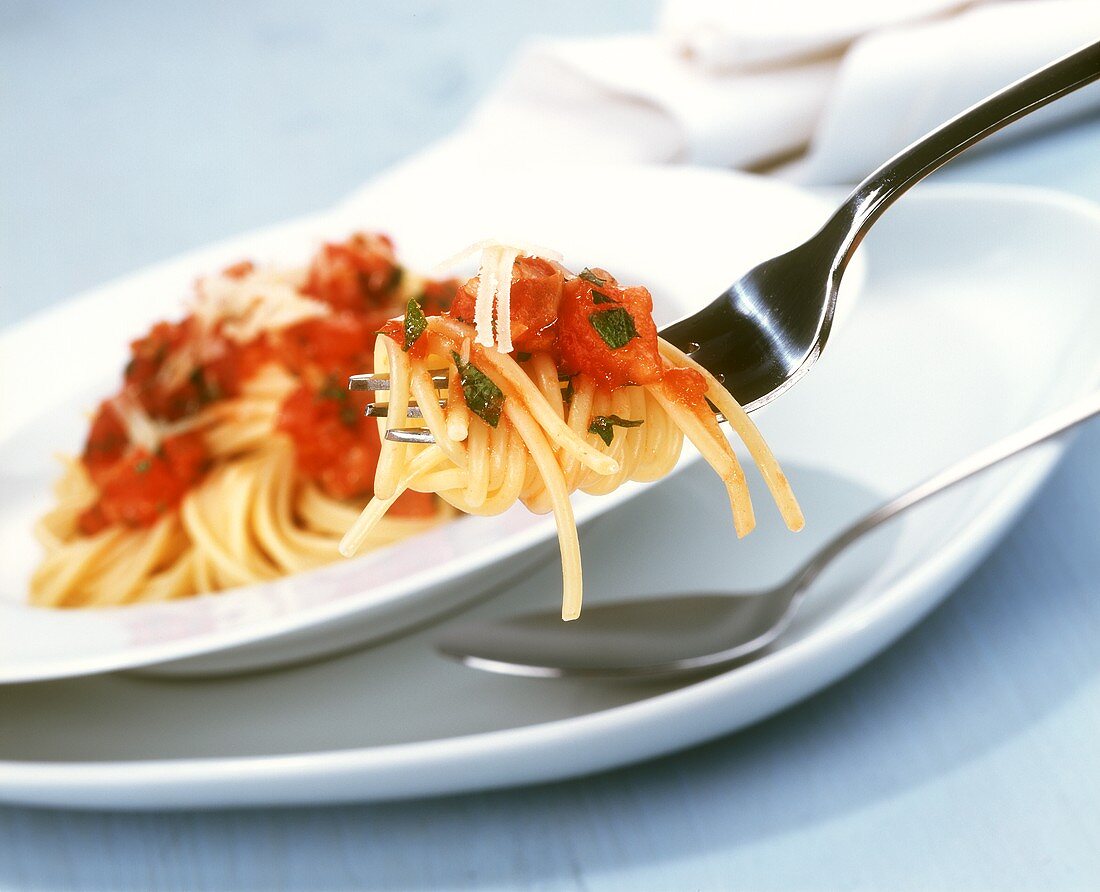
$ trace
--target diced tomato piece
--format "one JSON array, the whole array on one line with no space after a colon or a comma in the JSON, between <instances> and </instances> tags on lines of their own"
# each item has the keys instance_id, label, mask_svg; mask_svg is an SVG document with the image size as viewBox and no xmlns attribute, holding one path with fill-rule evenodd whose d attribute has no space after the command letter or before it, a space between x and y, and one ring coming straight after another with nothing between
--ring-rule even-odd
<instances>
[{"instance_id":1,"label":"diced tomato piece","mask_svg":"<svg viewBox=\"0 0 1100 892\"><path fill-rule=\"evenodd\" d=\"M92 480L98 485L106 472L118 462L126 450L129 442L128 433L117 413L109 401L104 401L100 405L94 418L87 438L82 456L82 460Z\"/></svg>"},{"instance_id":2,"label":"diced tomato piece","mask_svg":"<svg viewBox=\"0 0 1100 892\"><path fill-rule=\"evenodd\" d=\"M304 384L287 397L280 410L277 427L291 437L295 446L297 467L304 476L316 482L327 493L335 498L344 499L369 495L373 492L373 482L380 444L376 422L362 415L369 395L348 392L345 385L332 378L319 390Z\"/></svg>"},{"instance_id":3,"label":"diced tomato piece","mask_svg":"<svg viewBox=\"0 0 1100 892\"><path fill-rule=\"evenodd\" d=\"M648 384L661 380L662 367L657 344L657 331L652 318L652 299L648 290L640 286L621 289L612 277L603 270L595 270L596 275L607 283L598 287L580 276L565 283L559 308L558 331L558 344L564 369L568 373L584 373L599 382L613 388L631 384ZM592 316L614 313L620 319L625 311L636 334L620 346L611 346L601 334Z\"/></svg>"},{"instance_id":4,"label":"diced tomato piece","mask_svg":"<svg viewBox=\"0 0 1100 892\"><path fill-rule=\"evenodd\" d=\"M160 322L155 324L146 336L135 340L131 344L131 358L125 369L124 379L150 414L168 418L166 411L169 395L162 393L157 381L157 376L165 362L173 352L183 347L189 339L186 322Z\"/></svg>"},{"instance_id":5,"label":"diced tomato piece","mask_svg":"<svg viewBox=\"0 0 1100 892\"><path fill-rule=\"evenodd\" d=\"M161 445L159 455L167 464L176 478L184 481L195 482L203 475L208 463L208 456L201 434L192 432L166 438Z\"/></svg>"},{"instance_id":6,"label":"diced tomato piece","mask_svg":"<svg viewBox=\"0 0 1100 892\"><path fill-rule=\"evenodd\" d=\"M404 350L405 332L404 321L399 319L388 320L379 330L378 334L384 335L392 340ZM428 354L428 338L423 334L413 342L408 352L411 358L418 359L425 359Z\"/></svg>"},{"instance_id":7,"label":"diced tomato piece","mask_svg":"<svg viewBox=\"0 0 1100 892\"><path fill-rule=\"evenodd\" d=\"M304 292L337 308L357 311L392 304L402 276L402 270L395 259L392 240L381 234L356 233L343 243L326 243L313 259Z\"/></svg>"},{"instance_id":8,"label":"diced tomato piece","mask_svg":"<svg viewBox=\"0 0 1100 892\"><path fill-rule=\"evenodd\" d=\"M131 449L111 467L99 473L99 500L78 519L81 530L88 533L97 531L107 525L117 523L132 527L143 527L151 525L168 511L175 508L188 490L200 480L208 464L206 451L200 434L192 432L165 439L156 455L140 449Z\"/></svg>"},{"instance_id":9,"label":"diced tomato piece","mask_svg":"<svg viewBox=\"0 0 1100 892\"><path fill-rule=\"evenodd\" d=\"M423 284L418 299L426 315L438 315L447 311L451 306L461 284L458 279L449 279L445 280L426 280Z\"/></svg>"},{"instance_id":10,"label":"diced tomato piece","mask_svg":"<svg viewBox=\"0 0 1100 892\"><path fill-rule=\"evenodd\" d=\"M664 370L662 381L662 387L665 394L671 399L691 408L698 408L703 406L707 389L707 383L703 376L694 369L686 368L674 368Z\"/></svg>"},{"instance_id":11,"label":"diced tomato piece","mask_svg":"<svg viewBox=\"0 0 1100 892\"><path fill-rule=\"evenodd\" d=\"M161 322L154 326L148 335L131 344L132 357L125 370L124 379L130 391L152 417L164 420L176 420L193 414L215 400L238 394L244 381L251 377L270 356L266 338L262 337L243 345L224 339L216 332L203 331L199 321L192 316L177 323ZM167 383L161 373L166 363L177 360L178 354L193 345L201 337L206 360L199 361L188 356L185 376L180 381L178 374L173 374L174 380Z\"/></svg>"},{"instance_id":12,"label":"diced tomato piece","mask_svg":"<svg viewBox=\"0 0 1100 892\"><path fill-rule=\"evenodd\" d=\"M274 339L278 358L292 371L300 375L308 368L315 368L325 375L346 375L352 373L369 371L373 366L373 346L378 328L386 322L386 316L376 311L371 314L342 311L329 316L306 320L284 330Z\"/></svg>"},{"instance_id":13,"label":"diced tomato piece","mask_svg":"<svg viewBox=\"0 0 1100 892\"><path fill-rule=\"evenodd\" d=\"M554 342L553 326L557 318L564 280L562 272L552 264L540 258L521 257L514 263L510 296L511 335L514 348L520 352L535 352L552 350ZM474 312L479 279L475 277L467 282L457 293L451 306L450 315L468 324L474 324Z\"/></svg>"},{"instance_id":14,"label":"diced tomato piece","mask_svg":"<svg viewBox=\"0 0 1100 892\"><path fill-rule=\"evenodd\" d=\"M252 261L248 260L244 260L228 266L222 270L222 275L228 278L237 279L242 279L249 275L255 271L255 267Z\"/></svg>"},{"instance_id":15,"label":"diced tomato piece","mask_svg":"<svg viewBox=\"0 0 1100 892\"><path fill-rule=\"evenodd\" d=\"M80 532L88 537L96 534L109 526L109 522L105 516L98 501L79 515L77 522L77 526Z\"/></svg>"}]
</instances>

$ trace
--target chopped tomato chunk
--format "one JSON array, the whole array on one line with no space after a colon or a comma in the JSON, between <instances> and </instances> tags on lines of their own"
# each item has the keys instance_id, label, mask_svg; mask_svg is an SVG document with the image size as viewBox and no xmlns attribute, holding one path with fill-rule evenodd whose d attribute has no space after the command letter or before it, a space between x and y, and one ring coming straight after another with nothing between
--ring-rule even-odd
<instances>
[{"instance_id":1,"label":"chopped tomato chunk","mask_svg":"<svg viewBox=\"0 0 1100 892\"><path fill-rule=\"evenodd\" d=\"M665 369L663 374L662 387L666 395L670 398L685 405L693 408L702 406L707 389L707 384L703 376L694 369L686 368Z\"/></svg>"},{"instance_id":2,"label":"chopped tomato chunk","mask_svg":"<svg viewBox=\"0 0 1100 892\"><path fill-rule=\"evenodd\" d=\"M295 445L297 467L302 474L315 482L327 493L335 498L344 499L369 495L373 492L373 481L380 446L376 422L363 416L363 410L368 400L367 395L348 392L345 382L330 378L320 390L304 384L287 397L280 410L277 427L291 437Z\"/></svg>"},{"instance_id":3,"label":"chopped tomato chunk","mask_svg":"<svg viewBox=\"0 0 1100 892\"><path fill-rule=\"evenodd\" d=\"M156 455L141 449L131 449L108 468L101 468L98 473L99 496L96 503L81 515L78 522L82 532L92 534L107 525L117 523L132 527L147 527L179 504L188 489L200 480L206 469L208 458L202 439L197 433L187 433L165 439Z\"/></svg>"},{"instance_id":4,"label":"chopped tomato chunk","mask_svg":"<svg viewBox=\"0 0 1100 892\"><path fill-rule=\"evenodd\" d=\"M155 325L148 335L133 342L131 346L132 357L124 373L125 384L152 417L164 420L176 420L193 414L214 400L239 394L242 385L269 358L266 337L241 345L223 339L217 332L204 331L195 317L188 317L178 323L162 322Z\"/></svg>"},{"instance_id":5,"label":"chopped tomato chunk","mask_svg":"<svg viewBox=\"0 0 1100 892\"><path fill-rule=\"evenodd\" d=\"M255 271L255 267L252 261L248 260L244 260L223 268L222 275L234 279L242 279L249 275Z\"/></svg>"},{"instance_id":6,"label":"chopped tomato chunk","mask_svg":"<svg viewBox=\"0 0 1100 892\"><path fill-rule=\"evenodd\" d=\"M561 270L547 261L539 258L521 257L514 263L510 296L511 337L515 350L521 352L552 351L554 344L554 324L557 318L564 280ZM477 276L467 282L457 293L451 306L450 316L470 324L474 324L474 310L479 281Z\"/></svg>"},{"instance_id":7,"label":"chopped tomato chunk","mask_svg":"<svg viewBox=\"0 0 1100 892\"><path fill-rule=\"evenodd\" d=\"M446 280L427 280L423 282L420 293L417 297L426 315L438 315L448 310L451 306L460 287L460 282L454 278Z\"/></svg>"},{"instance_id":8,"label":"chopped tomato chunk","mask_svg":"<svg viewBox=\"0 0 1100 892\"><path fill-rule=\"evenodd\" d=\"M357 233L343 243L326 243L313 260L304 291L338 309L359 311L393 303L402 277L402 270L395 258L392 241L386 235Z\"/></svg>"},{"instance_id":9,"label":"chopped tomato chunk","mask_svg":"<svg viewBox=\"0 0 1100 892\"><path fill-rule=\"evenodd\" d=\"M123 455L129 444L128 433L117 413L109 401L104 401L100 405L93 419L82 456L82 460L92 480L98 485L106 473Z\"/></svg>"},{"instance_id":10,"label":"chopped tomato chunk","mask_svg":"<svg viewBox=\"0 0 1100 892\"><path fill-rule=\"evenodd\" d=\"M277 356L290 370L300 375L308 368L315 368L325 375L344 375L371 370L373 362L373 347L377 329L385 322L386 316L376 311L370 314L341 311L332 315L308 320L283 330L275 340Z\"/></svg>"},{"instance_id":11,"label":"chopped tomato chunk","mask_svg":"<svg viewBox=\"0 0 1100 892\"><path fill-rule=\"evenodd\" d=\"M568 373L583 373L612 388L633 384L639 385L653 383L662 379L662 366L657 345L657 332L652 317L652 297L645 287L620 288L613 278L603 270L595 270L606 285L595 285L587 279L576 277L565 284L559 309L558 344L564 369Z\"/></svg>"},{"instance_id":12,"label":"chopped tomato chunk","mask_svg":"<svg viewBox=\"0 0 1100 892\"><path fill-rule=\"evenodd\" d=\"M405 332L404 321L397 319L387 321L377 332L391 339L403 349L405 342ZM423 334L410 345L409 354L412 359L424 359L428 354L428 340Z\"/></svg>"}]
</instances>

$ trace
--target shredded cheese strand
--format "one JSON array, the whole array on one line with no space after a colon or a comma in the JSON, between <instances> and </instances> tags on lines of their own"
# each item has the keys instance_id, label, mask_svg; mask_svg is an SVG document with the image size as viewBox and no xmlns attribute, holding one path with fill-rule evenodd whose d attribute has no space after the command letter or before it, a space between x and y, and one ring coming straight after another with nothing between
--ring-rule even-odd
<instances>
[{"instance_id":1,"label":"shredded cheese strand","mask_svg":"<svg viewBox=\"0 0 1100 892\"><path fill-rule=\"evenodd\" d=\"M480 253L478 285L474 311L475 343L487 347L494 347L502 353L511 353L513 349L510 318L510 298L513 265L519 257L535 257L557 262L562 260L562 253L528 242L485 239L474 243L436 266L436 272L446 271L474 255Z\"/></svg>"}]
</instances>

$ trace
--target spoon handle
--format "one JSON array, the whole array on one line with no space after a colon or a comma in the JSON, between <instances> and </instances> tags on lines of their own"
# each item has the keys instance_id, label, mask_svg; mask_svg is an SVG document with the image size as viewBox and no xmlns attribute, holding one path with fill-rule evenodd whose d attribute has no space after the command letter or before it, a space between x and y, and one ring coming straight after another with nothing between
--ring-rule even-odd
<instances>
[{"instance_id":1,"label":"spoon handle","mask_svg":"<svg viewBox=\"0 0 1100 892\"><path fill-rule=\"evenodd\" d=\"M792 578L792 591L802 593L828 564L848 546L874 528L947 489L1034 446L1050 439L1100 414L1100 391L1096 391L1027 427L955 463L876 509L841 532L820 549Z\"/></svg>"},{"instance_id":2,"label":"spoon handle","mask_svg":"<svg viewBox=\"0 0 1100 892\"><path fill-rule=\"evenodd\" d=\"M887 207L907 190L939 167L991 133L1043 106L1100 78L1100 42L1095 42L1073 52L1004 88L959 114L897 154L861 182L829 220L818 235L827 239L836 239L834 259L830 274L833 284L837 286L850 257L870 227Z\"/></svg>"}]
</instances>

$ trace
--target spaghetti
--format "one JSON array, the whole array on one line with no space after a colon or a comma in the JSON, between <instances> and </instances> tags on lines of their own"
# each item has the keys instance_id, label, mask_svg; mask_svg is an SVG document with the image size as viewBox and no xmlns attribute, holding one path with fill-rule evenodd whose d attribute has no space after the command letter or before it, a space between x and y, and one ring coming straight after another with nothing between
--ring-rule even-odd
<instances>
[{"instance_id":1,"label":"spaghetti","mask_svg":"<svg viewBox=\"0 0 1100 892\"><path fill-rule=\"evenodd\" d=\"M609 493L628 480L653 481L669 473L679 457L685 435L719 475L728 492L737 536L747 535L756 524L743 469L717 424L710 403L725 415L757 465L789 529L800 530L804 519L786 477L753 423L729 393L703 368L657 336L648 290L620 285L607 271L586 269L576 277L557 262L485 242L480 274L460 289L448 314L426 316L411 303L404 321L385 325L375 345L374 370L389 373L389 403L379 431L408 427L407 408L416 404L435 443L420 445L382 440L372 499L339 544L344 555L354 554L367 543L398 499L408 491L435 495L458 510L472 514L498 514L521 500L531 511L555 515L563 566L563 619L576 619L581 610L582 578L579 544L569 494L577 490L597 495ZM433 369L447 368L445 387L433 382Z\"/></svg>"}]
</instances>

